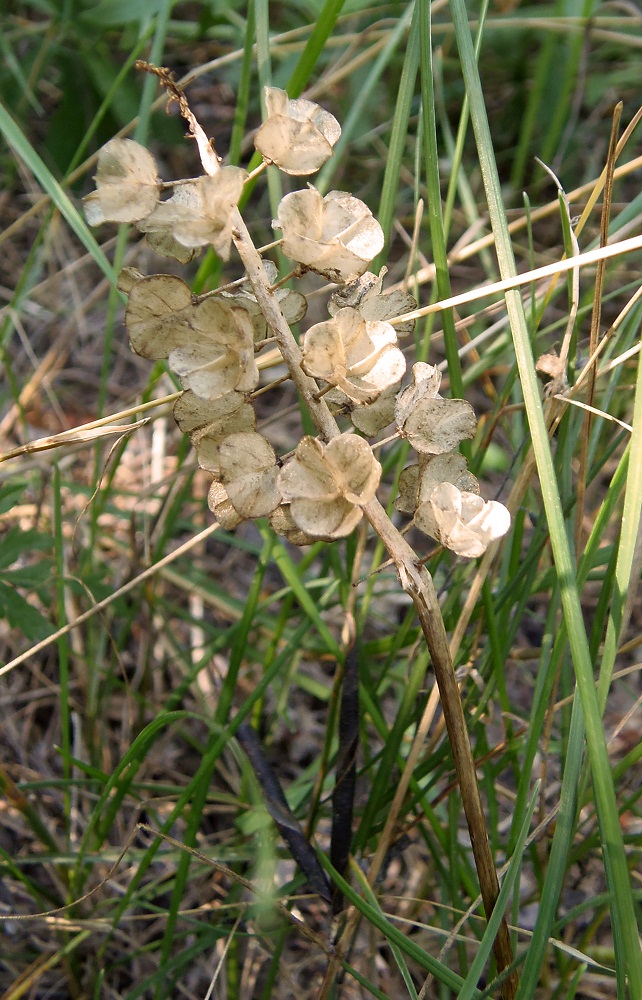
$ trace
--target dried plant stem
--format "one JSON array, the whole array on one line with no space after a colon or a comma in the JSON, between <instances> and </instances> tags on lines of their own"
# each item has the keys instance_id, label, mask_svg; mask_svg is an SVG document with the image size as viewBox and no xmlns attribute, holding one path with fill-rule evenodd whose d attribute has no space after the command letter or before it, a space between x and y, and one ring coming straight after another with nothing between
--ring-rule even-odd
<instances>
[{"instance_id":1,"label":"dried plant stem","mask_svg":"<svg viewBox=\"0 0 642 1000\"><path fill-rule=\"evenodd\" d=\"M444 623L432 579L378 501L374 499L364 507L364 515L385 546L397 569L402 586L412 599L431 655L456 768L486 915L490 917L499 893L499 884L490 848L471 746ZM305 374L301 366L302 353L272 291L270 282L262 261L239 211L235 210L233 240L264 316L297 388L322 438L328 442L341 432L323 397L315 380ZM145 65L145 69L156 74L179 105L181 112L188 122L199 149L204 170L212 176L219 168L219 161L213 148L169 72ZM499 970L507 969L513 959L507 923L503 919L495 944L495 954ZM503 983L503 1000L514 1000L518 978L513 974Z\"/></svg>"},{"instance_id":2,"label":"dried plant stem","mask_svg":"<svg viewBox=\"0 0 642 1000\"><path fill-rule=\"evenodd\" d=\"M403 589L412 598L429 651L437 682L457 774L486 916L490 917L499 893L499 885L490 847L473 756L460 695L443 619L431 576L418 561L415 553L395 527L376 498L364 508L364 513L395 563ZM512 948L507 924L504 918L500 927L494 948L499 970L507 968L513 961ZM507 1000L515 998L518 981L514 973L504 982L502 995Z\"/></svg>"},{"instance_id":3,"label":"dried plant stem","mask_svg":"<svg viewBox=\"0 0 642 1000\"><path fill-rule=\"evenodd\" d=\"M248 275L255 296L279 347L284 361L299 392L304 400L316 427L326 442L340 434L339 428L323 399L318 397L319 388L315 381L304 373L301 365L302 353L272 292L270 283L261 258L253 243L244 221L237 209L235 221L234 243Z\"/></svg>"},{"instance_id":4,"label":"dried plant stem","mask_svg":"<svg viewBox=\"0 0 642 1000\"><path fill-rule=\"evenodd\" d=\"M396 528L379 502L375 499L364 507L365 516L385 546L397 569L402 586L412 599L431 655L456 768L486 915L490 917L499 893L499 884L490 848L471 746L441 610L430 574L420 564L416 554ZM270 291L269 280L244 224L241 220L235 223L237 230L234 240L258 301L281 350L283 357L321 435L327 440L341 433L322 397L318 398L318 389L314 380L305 375L301 368L301 353L289 327ZM495 944L495 955L500 971L508 967L513 959L507 923L503 919ZM516 995L517 977L513 973L503 985L504 1000L511 1000Z\"/></svg>"}]
</instances>

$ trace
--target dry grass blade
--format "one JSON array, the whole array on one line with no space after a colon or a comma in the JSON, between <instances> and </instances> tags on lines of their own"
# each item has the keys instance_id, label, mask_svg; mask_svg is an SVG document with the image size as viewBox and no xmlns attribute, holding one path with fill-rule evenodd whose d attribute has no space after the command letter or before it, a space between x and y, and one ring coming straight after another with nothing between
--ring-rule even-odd
<instances>
[{"instance_id":1,"label":"dry grass blade","mask_svg":"<svg viewBox=\"0 0 642 1000\"><path fill-rule=\"evenodd\" d=\"M200 544L218 530L220 525L215 522L180 546L168 555L136 576L126 584L104 599L98 602L74 620L1 667L0 676L3 676L68 634L73 630L104 610L121 597L128 593Z\"/></svg>"},{"instance_id":2,"label":"dry grass blade","mask_svg":"<svg viewBox=\"0 0 642 1000\"><path fill-rule=\"evenodd\" d=\"M144 419L127 425L111 425L111 420L107 421L111 426L80 427L33 441L4 453L0 453L0 464L13 459L63 447L86 445L98 440L115 435L120 435L124 437L145 426L148 421Z\"/></svg>"}]
</instances>

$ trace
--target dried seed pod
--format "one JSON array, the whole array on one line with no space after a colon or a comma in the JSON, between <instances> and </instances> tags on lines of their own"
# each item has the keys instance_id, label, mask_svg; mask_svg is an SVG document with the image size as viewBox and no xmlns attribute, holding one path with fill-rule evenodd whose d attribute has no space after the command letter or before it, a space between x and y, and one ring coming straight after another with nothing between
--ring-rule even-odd
<instances>
[{"instance_id":1,"label":"dried seed pod","mask_svg":"<svg viewBox=\"0 0 642 1000\"><path fill-rule=\"evenodd\" d=\"M307 331L304 342L302 367L307 374L320 378L339 388L351 399L357 402L371 403L387 388L400 380L405 372L406 366L404 355L396 346L397 338L393 327L385 322L367 322L356 309L346 308L338 311L332 319L315 325Z\"/></svg>"},{"instance_id":2,"label":"dried seed pod","mask_svg":"<svg viewBox=\"0 0 642 1000\"><path fill-rule=\"evenodd\" d=\"M255 432L232 433L220 443L219 454L222 481L230 501L237 512L244 517L253 518L268 516L281 502L282 498L277 485L278 468L274 451L269 442L261 435Z\"/></svg>"},{"instance_id":3,"label":"dried seed pod","mask_svg":"<svg viewBox=\"0 0 642 1000\"><path fill-rule=\"evenodd\" d=\"M443 482L434 488L425 502L420 505L415 513L414 522L418 528L458 555L467 558L475 558L481 556L492 542L508 532L511 522L509 510L497 501L485 501L478 495L460 490L450 482Z\"/></svg>"},{"instance_id":4,"label":"dried seed pod","mask_svg":"<svg viewBox=\"0 0 642 1000\"><path fill-rule=\"evenodd\" d=\"M266 161L279 167L283 172L294 175L308 175L317 172L332 154L333 148L341 135L341 128L335 117L314 103L304 99L289 99L287 93L277 88L266 87L264 92L267 112L267 118L255 135L255 146Z\"/></svg>"},{"instance_id":5,"label":"dried seed pod","mask_svg":"<svg viewBox=\"0 0 642 1000\"><path fill-rule=\"evenodd\" d=\"M145 233L168 235L186 248L196 248L211 244L222 259L229 259L233 225L233 214L247 177L246 171L237 167L230 166L221 168L214 176L204 176L175 186L172 197L159 205L139 223L138 228Z\"/></svg>"},{"instance_id":6,"label":"dried seed pod","mask_svg":"<svg viewBox=\"0 0 642 1000\"><path fill-rule=\"evenodd\" d=\"M278 485L284 500L290 502L291 517L299 528L311 537L330 540L347 536L363 517L361 507L373 499L380 480L382 469L365 440L353 434L345 434L332 440L326 445L309 436L304 437L297 447L294 457L284 466L278 478Z\"/></svg>"},{"instance_id":7,"label":"dried seed pod","mask_svg":"<svg viewBox=\"0 0 642 1000\"><path fill-rule=\"evenodd\" d=\"M348 193L333 191L324 197L310 185L306 190L297 191L285 196L279 205L277 226L283 231L282 251L290 258L333 281L346 282L362 274L376 255L384 248L384 233L365 204Z\"/></svg>"},{"instance_id":8,"label":"dried seed pod","mask_svg":"<svg viewBox=\"0 0 642 1000\"><path fill-rule=\"evenodd\" d=\"M437 392L442 378L438 370L427 364L418 363L413 366L414 384L403 389L397 398L395 418L400 432L419 453L440 454L454 450L461 441L474 437L477 422L472 406L464 400L443 399Z\"/></svg>"},{"instance_id":9,"label":"dried seed pod","mask_svg":"<svg viewBox=\"0 0 642 1000\"><path fill-rule=\"evenodd\" d=\"M84 211L89 224L95 226L107 221L118 223L131 223L141 221L153 211L160 198L161 183L153 156L143 146L132 140L116 138L110 141L99 151L96 178L96 190L84 198Z\"/></svg>"}]
</instances>

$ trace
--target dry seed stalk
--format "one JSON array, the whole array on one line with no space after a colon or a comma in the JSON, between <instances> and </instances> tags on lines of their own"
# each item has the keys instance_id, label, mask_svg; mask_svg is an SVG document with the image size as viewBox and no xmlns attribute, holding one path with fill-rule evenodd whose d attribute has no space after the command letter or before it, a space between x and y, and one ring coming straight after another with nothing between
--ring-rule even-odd
<instances>
[{"instance_id":1,"label":"dry seed stalk","mask_svg":"<svg viewBox=\"0 0 642 1000\"><path fill-rule=\"evenodd\" d=\"M166 357L187 390L174 411L178 424L191 434L201 464L216 476L209 504L226 526L274 512L292 522L285 535L303 545L315 538L345 538L364 515L394 561L402 587L414 603L436 675L487 917L492 912L499 892L466 723L443 619L432 579L374 495L382 470L364 437L342 432L313 373L341 391L347 411L369 406L398 383L400 358L392 322L410 311L408 298L385 300L380 277L363 273L383 245L383 233L365 205L351 195L333 191L323 199L313 187L287 195L279 206L282 251L295 262L346 287L331 299L330 320L308 329L302 351L294 337L278 292L236 206L246 174L235 167L224 167L168 69L139 65L157 76L186 119L198 147L205 176L176 185L169 201L159 201L164 187L146 150L127 140L111 140L99 160L96 191L86 199L89 221L131 221L153 237L164 253L177 256L210 244L225 260L233 243L243 264L260 317L257 348L267 327L319 433L319 439L305 437L281 470L270 444L255 431L250 399L260 376L254 358L258 316L246 295L213 296L196 302L181 279L157 277L129 279L127 321L134 350L146 357ZM462 556L478 556L509 528L502 505L483 503L456 447L475 432L475 421L468 403L439 397L439 374L427 365L414 366L414 385L398 391L393 413L399 431L419 453L419 465L408 470L400 509L414 514L417 525ZM273 109L260 131L262 156L290 174L312 174L330 154L341 130L335 119L307 101L289 101L281 91L268 91L266 104ZM505 919L494 946L500 973L514 960ZM512 973L501 987L507 1000L516 996L517 978ZM301 147L301 170L292 155L292 143ZM145 217L136 216L136 203L144 199Z\"/></svg>"}]
</instances>

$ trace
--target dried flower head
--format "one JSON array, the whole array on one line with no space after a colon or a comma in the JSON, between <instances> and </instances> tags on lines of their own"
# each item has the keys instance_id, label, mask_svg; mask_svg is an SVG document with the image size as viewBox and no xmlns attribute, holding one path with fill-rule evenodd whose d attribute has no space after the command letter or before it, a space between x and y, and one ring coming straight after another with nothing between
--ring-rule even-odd
<instances>
[{"instance_id":1,"label":"dried flower head","mask_svg":"<svg viewBox=\"0 0 642 1000\"><path fill-rule=\"evenodd\" d=\"M251 321L254 332L254 341L258 344L267 336L268 328L264 314L254 295L245 289L241 289L233 293L227 292L220 293L220 298L228 304L246 311ZM286 321L290 325L297 323L304 317L308 306L306 297L294 289L282 287L277 289L273 294Z\"/></svg>"},{"instance_id":2,"label":"dried flower head","mask_svg":"<svg viewBox=\"0 0 642 1000\"><path fill-rule=\"evenodd\" d=\"M506 534L510 527L510 515L506 507L496 501L485 501L476 494L460 490L450 482L443 482L432 490L426 501L419 506L415 513L414 522L418 528L458 555L467 558L475 558L481 556L492 542Z\"/></svg>"},{"instance_id":3,"label":"dried flower head","mask_svg":"<svg viewBox=\"0 0 642 1000\"><path fill-rule=\"evenodd\" d=\"M269 523L273 530L278 534L284 537L292 544L298 546L303 546L312 544L317 540L303 531L296 525L291 515L289 503L282 503L269 515Z\"/></svg>"},{"instance_id":4,"label":"dried flower head","mask_svg":"<svg viewBox=\"0 0 642 1000\"><path fill-rule=\"evenodd\" d=\"M138 224L139 230L149 234L168 234L185 247L196 248L210 244L223 259L227 260L229 256L233 225L233 211L241 194L248 173L239 167L227 166L222 168L213 176L204 176L175 186L173 196L160 204Z\"/></svg>"},{"instance_id":5,"label":"dried flower head","mask_svg":"<svg viewBox=\"0 0 642 1000\"><path fill-rule=\"evenodd\" d=\"M181 243L179 243L169 231L163 231L145 232L145 241L150 248L159 256L168 257L176 260L182 264L190 263L201 251L201 247L188 247Z\"/></svg>"},{"instance_id":6,"label":"dried flower head","mask_svg":"<svg viewBox=\"0 0 642 1000\"><path fill-rule=\"evenodd\" d=\"M289 99L287 93L277 88L266 87L264 91L267 117L255 136L255 146L267 162L277 165L285 173L296 175L308 175L317 172L332 154L333 148L340 136L341 130L339 123L332 115L314 103L304 99Z\"/></svg>"},{"instance_id":7,"label":"dried flower head","mask_svg":"<svg viewBox=\"0 0 642 1000\"><path fill-rule=\"evenodd\" d=\"M279 205L277 226L283 231L282 251L291 259L334 281L345 282L361 275L375 256L384 248L384 233L365 204L348 193L333 191L324 197L310 185L306 190L297 191L285 196Z\"/></svg>"},{"instance_id":8,"label":"dried flower head","mask_svg":"<svg viewBox=\"0 0 642 1000\"><path fill-rule=\"evenodd\" d=\"M409 466L402 471L399 481L399 489L395 505L396 510L413 515L419 506L426 502L435 487L446 481L465 492L479 494L479 484L474 475L468 471L466 460L459 452L449 452L438 455L419 454L418 464Z\"/></svg>"},{"instance_id":9,"label":"dried flower head","mask_svg":"<svg viewBox=\"0 0 642 1000\"><path fill-rule=\"evenodd\" d=\"M278 507L282 498L277 485L278 468L274 451L269 442L261 435L252 431L231 434L222 440L219 449L221 479L230 502L239 515L250 518L265 517Z\"/></svg>"},{"instance_id":10,"label":"dried flower head","mask_svg":"<svg viewBox=\"0 0 642 1000\"><path fill-rule=\"evenodd\" d=\"M395 419L400 432L419 453L440 454L454 450L461 441L473 437L476 429L476 418L472 407L468 402L458 399L444 399L438 393L442 375L437 369L424 363L418 363L413 366L413 384L405 388L398 396L395 411Z\"/></svg>"},{"instance_id":11,"label":"dried flower head","mask_svg":"<svg viewBox=\"0 0 642 1000\"><path fill-rule=\"evenodd\" d=\"M221 482L214 480L211 484L208 495L208 505L210 509L215 516L221 527L228 531L234 530L244 519L234 508L229 499L224 486Z\"/></svg>"},{"instance_id":12,"label":"dried flower head","mask_svg":"<svg viewBox=\"0 0 642 1000\"><path fill-rule=\"evenodd\" d=\"M357 309L364 319L371 321L387 321L416 309L417 303L414 297L408 293L399 289L383 293L383 281L388 269L383 267L378 276L368 271L334 292L330 298L327 311L334 316L339 309L350 307ZM411 320L394 325L397 337L403 337L413 333L415 322Z\"/></svg>"},{"instance_id":13,"label":"dried flower head","mask_svg":"<svg viewBox=\"0 0 642 1000\"><path fill-rule=\"evenodd\" d=\"M168 362L172 371L179 376L183 387L206 399L213 399L230 391L245 392L251 391L258 384L259 376L253 352L252 330L249 318L243 316L240 309L236 315L226 316L219 311L222 304L209 299L209 306L201 311L198 318L203 324L198 331L200 335L193 343L173 349L168 356Z\"/></svg>"},{"instance_id":14,"label":"dried flower head","mask_svg":"<svg viewBox=\"0 0 642 1000\"><path fill-rule=\"evenodd\" d=\"M401 387L400 382L396 382L380 393L373 403L360 403L350 398L341 390L336 387L323 394L332 414L348 415L353 425L367 437L375 437L383 430L394 423L394 415L397 396Z\"/></svg>"},{"instance_id":15,"label":"dried flower head","mask_svg":"<svg viewBox=\"0 0 642 1000\"><path fill-rule=\"evenodd\" d=\"M99 151L96 177L96 190L84 198L84 211L89 224L95 226L107 221L122 223L137 222L151 213L159 201L161 186L153 156L141 145L130 139L112 139Z\"/></svg>"},{"instance_id":16,"label":"dried flower head","mask_svg":"<svg viewBox=\"0 0 642 1000\"><path fill-rule=\"evenodd\" d=\"M233 417L239 423L237 430L254 429L256 420L251 404L246 401L245 394L235 391L227 392L214 399L205 399L196 395L192 390L185 390L175 402L173 413L175 421L184 433L188 433L195 443L207 434L213 434L221 421Z\"/></svg>"},{"instance_id":17,"label":"dried flower head","mask_svg":"<svg viewBox=\"0 0 642 1000\"><path fill-rule=\"evenodd\" d=\"M340 389L351 399L357 402L371 403L387 388L400 380L405 372L406 366L404 355L396 346L397 340L394 328L389 323L364 320L358 310L346 308L338 311L332 319L315 325L307 331L304 342L302 367L307 374L324 380Z\"/></svg>"},{"instance_id":18,"label":"dried flower head","mask_svg":"<svg viewBox=\"0 0 642 1000\"><path fill-rule=\"evenodd\" d=\"M222 440L234 433L255 431L256 417L253 408L245 399L244 395L236 391L228 392L214 399L204 399L198 396L191 390L187 390L179 398L174 407L174 417L181 430L189 434L193 445L196 449L199 465L210 473L217 479L221 479L220 449Z\"/></svg>"},{"instance_id":19,"label":"dried flower head","mask_svg":"<svg viewBox=\"0 0 642 1000\"><path fill-rule=\"evenodd\" d=\"M310 537L330 540L347 536L363 517L361 507L373 499L380 480L382 469L365 440L353 434L346 434L332 440L326 445L309 436L304 437L299 444L293 458L284 466L278 478L278 486L284 500L290 502L290 514L295 524Z\"/></svg>"},{"instance_id":20,"label":"dried flower head","mask_svg":"<svg viewBox=\"0 0 642 1000\"><path fill-rule=\"evenodd\" d=\"M232 390L239 392L251 391L258 383L259 375L254 355L252 326L246 310L233 308L216 298L208 298L195 302L187 285L179 278L167 275L154 275L138 281L131 287L125 320L133 350L140 355L149 358L168 358L170 367L180 378L185 389L190 388L198 395L211 400Z\"/></svg>"}]
</instances>

